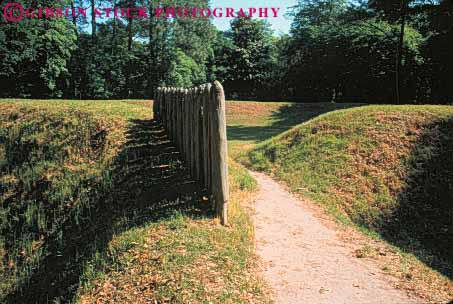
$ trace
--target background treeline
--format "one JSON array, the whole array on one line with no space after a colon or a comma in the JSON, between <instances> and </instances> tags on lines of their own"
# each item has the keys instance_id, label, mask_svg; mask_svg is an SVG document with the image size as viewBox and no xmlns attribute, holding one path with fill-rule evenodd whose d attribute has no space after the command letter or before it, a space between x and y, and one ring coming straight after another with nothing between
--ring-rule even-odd
<instances>
[{"instance_id":1,"label":"background treeline","mask_svg":"<svg viewBox=\"0 0 453 304\"><path fill-rule=\"evenodd\" d=\"M229 98L279 100L390 103L406 102L427 103L448 103L452 101L453 91L450 78L453 73L453 0L433 1L385 0L359 1L334 0L302 0L290 11L294 20L289 34L276 36L265 21L244 18L232 20L230 31L221 32L207 19L139 19L133 18L89 19L26 19L18 23L7 23L0 18L0 97L67 98L86 99L151 98L157 85L190 86L217 79L224 83ZM208 0L162 1L136 0L75 0L66 2L65 6L84 7L122 7L145 6L151 10L157 6L192 6L201 7L209 5ZM39 6L61 6L61 0L39 1ZM19 1L28 7L38 6L36 0Z\"/></svg>"}]
</instances>

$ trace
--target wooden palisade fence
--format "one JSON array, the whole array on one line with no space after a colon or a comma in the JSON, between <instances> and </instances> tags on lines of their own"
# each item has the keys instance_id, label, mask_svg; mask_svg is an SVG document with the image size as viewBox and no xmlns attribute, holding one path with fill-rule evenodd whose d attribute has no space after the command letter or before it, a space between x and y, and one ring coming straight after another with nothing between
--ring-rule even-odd
<instances>
[{"instance_id":1,"label":"wooden palisade fence","mask_svg":"<svg viewBox=\"0 0 453 304\"><path fill-rule=\"evenodd\" d=\"M228 166L227 145L224 90L221 84L217 81L211 84L206 84L188 89L167 87L158 88L155 98L153 107L155 118L159 120L166 129L171 139L182 153L189 167L192 177L201 182L211 196L214 201L216 212L223 224L227 224L227 216L229 195L228 176Z\"/></svg>"}]
</instances>

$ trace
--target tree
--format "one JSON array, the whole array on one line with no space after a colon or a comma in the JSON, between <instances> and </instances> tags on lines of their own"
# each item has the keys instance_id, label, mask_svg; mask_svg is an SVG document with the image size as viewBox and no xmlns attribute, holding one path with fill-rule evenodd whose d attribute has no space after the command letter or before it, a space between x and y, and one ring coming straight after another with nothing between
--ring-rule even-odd
<instances>
[{"instance_id":1,"label":"tree","mask_svg":"<svg viewBox=\"0 0 453 304\"><path fill-rule=\"evenodd\" d=\"M230 65L230 58L232 53L234 49L234 45L231 36L231 32L217 31L214 39L213 46L213 52L209 59L208 64L209 74L208 78L212 81L214 80L218 80L222 82L228 79L230 73L232 73Z\"/></svg>"},{"instance_id":2,"label":"tree","mask_svg":"<svg viewBox=\"0 0 453 304\"><path fill-rule=\"evenodd\" d=\"M181 50L197 64L199 69L203 72L203 77L198 79L197 84L204 82L207 80L208 73L207 66L209 60L213 55L213 44L216 34L216 30L210 19L202 18L177 18L172 29L172 38L175 50ZM190 7L208 7L210 3L206 0L192 0L184 3Z\"/></svg>"},{"instance_id":3,"label":"tree","mask_svg":"<svg viewBox=\"0 0 453 304\"><path fill-rule=\"evenodd\" d=\"M68 63L72 52L75 48L76 35L74 26L70 21L64 18L38 19L32 19L26 18L16 23L8 23L0 17L0 79L3 89L0 94L4 96L39 97L60 97L63 93L57 85L60 79L68 77ZM47 1L49 6L60 5L60 1ZM32 1L24 1L23 6L32 7ZM0 5L2 12L4 5Z\"/></svg>"},{"instance_id":4,"label":"tree","mask_svg":"<svg viewBox=\"0 0 453 304\"><path fill-rule=\"evenodd\" d=\"M167 84L171 86L182 87L190 87L196 84L204 82L206 75L204 72L204 68L197 64L194 59L186 55L181 49L176 49L175 57L172 61L171 65Z\"/></svg>"},{"instance_id":5,"label":"tree","mask_svg":"<svg viewBox=\"0 0 453 304\"><path fill-rule=\"evenodd\" d=\"M426 35L432 36L436 36L436 26L433 24L422 22L423 18L432 21L438 16L445 14L443 12L450 11L446 15L451 14L452 4L451 0L442 0L438 1L424 0L369 0L369 6L377 11L383 19L387 20L390 22L398 22L400 29L398 42L396 46L395 57L395 92L397 103L400 103L401 99L400 95L401 87L400 78L401 80L401 70L404 59L406 49L404 48L405 30L408 23L412 23L415 27L427 26L427 28L422 29Z\"/></svg>"},{"instance_id":6,"label":"tree","mask_svg":"<svg viewBox=\"0 0 453 304\"><path fill-rule=\"evenodd\" d=\"M268 23L262 20L247 18L239 18L234 19L231 23L231 31L230 36L233 44L233 48L228 50L228 54L229 72L226 78L226 86L231 90L241 95L256 96L258 92L262 89L266 82L271 76L272 68L276 61L272 36L272 32Z\"/></svg>"},{"instance_id":7,"label":"tree","mask_svg":"<svg viewBox=\"0 0 453 304\"><path fill-rule=\"evenodd\" d=\"M395 75L395 93L397 105L401 103L400 88L401 68L402 64L404 48L403 49L405 31L407 15L408 11L409 3L414 1L408 0L393 0L389 1L377 0L371 0L369 3L370 7L374 8L383 12L384 16L386 16L391 20L399 20L400 25L400 29L398 41L396 48L396 52Z\"/></svg>"},{"instance_id":8,"label":"tree","mask_svg":"<svg viewBox=\"0 0 453 304\"><path fill-rule=\"evenodd\" d=\"M299 0L297 5L293 9L291 13L294 19L292 26L292 34L302 32L305 28L313 26L318 26L337 22L340 16L345 13L348 7L347 4L347 0Z\"/></svg>"},{"instance_id":9,"label":"tree","mask_svg":"<svg viewBox=\"0 0 453 304\"><path fill-rule=\"evenodd\" d=\"M453 73L453 54L451 51L453 48L453 20L452 16L453 8L453 2L449 0L447 1L441 1L438 5L426 7L422 16L425 21L423 30L427 32L428 39L423 50L424 57L427 63L425 70L425 74L427 81L422 89L426 92L426 100L431 100L437 103L452 103L453 89L451 85L451 76Z\"/></svg>"},{"instance_id":10,"label":"tree","mask_svg":"<svg viewBox=\"0 0 453 304\"><path fill-rule=\"evenodd\" d=\"M155 88L164 84L189 86L216 79L223 81L228 97L271 99L291 98L304 101L417 102L450 102L453 94L450 77L453 72L452 43L452 1L406 0L356 0L300 0L293 10L294 21L289 35L275 36L266 22L249 18L237 18L232 21L231 30L224 32L217 31L209 18L133 18L129 17L91 18L25 19L18 23L8 23L0 17L0 96L26 97L104 98L152 98ZM41 1L23 0L22 5L86 7L94 8L96 4L108 7L147 6L152 13L154 7L205 7L209 5L208 0L107 0L103 2L88 0Z\"/></svg>"},{"instance_id":11,"label":"tree","mask_svg":"<svg viewBox=\"0 0 453 304\"><path fill-rule=\"evenodd\" d=\"M288 82L292 84L296 96L309 100L328 101L346 101L388 102L393 95L388 91L394 66L391 59L394 52L394 43L399 38L397 26L375 18L371 18L365 13L351 13L352 8L344 8L340 2L336 4L340 6L335 9L331 6L326 6L325 1L321 1L317 9L315 1L310 1L308 6L302 5L292 28L293 38L288 51L289 62ZM407 75L404 79L407 97L416 98L411 90L415 91L417 79L416 75L417 67L421 65L423 61L420 55L420 48L425 39L414 29L410 27L404 41L404 45L407 50L407 55L405 59ZM312 19L311 23L302 17L316 10L321 17ZM366 17L362 20L354 20L353 15ZM320 8L328 7L326 13ZM305 24L296 24L303 21Z\"/></svg>"}]
</instances>

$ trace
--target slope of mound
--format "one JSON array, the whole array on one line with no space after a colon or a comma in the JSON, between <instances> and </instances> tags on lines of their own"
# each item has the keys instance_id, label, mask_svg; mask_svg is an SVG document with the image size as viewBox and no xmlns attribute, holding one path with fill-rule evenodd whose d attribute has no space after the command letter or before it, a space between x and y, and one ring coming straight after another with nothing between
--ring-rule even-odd
<instances>
[{"instance_id":1,"label":"slope of mound","mask_svg":"<svg viewBox=\"0 0 453 304\"><path fill-rule=\"evenodd\" d=\"M258 275L254 272L253 249L253 233L248 216L238 204L249 199L254 186L252 178L240 167L231 164L232 194L232 208L230 216L234 227L219 227L197 184L191 180L176 148L172 145L161 126L153 121L149 102L93 101L27 101L0 100L0 303L125 303L147 303L175 301L196 303L208 296L234 302L250 300L257 303L266 303L268 298ZM242 280L243 273L248 273L247 278Z\"/></svg>"},{"instance_id":2,"label":"slope of mound","mask_svg":"<svg viewBox=\"0 0 453 304\"><path fill-rule=\"evenodd\" d=\"M108 104L80 102L12 102L0 101L0 108L0 256L1 260L0 269L0 299L12 290L18 289L31 277L45 257L52 255L61 255L65 246L65 239L63 226L78 225L88 216L87 212L114 184L109 176L113 163L126 139L127 116L123 111L128 110L128 115L143 118L151 118L143 114L143 107L132 106L126 107L119 104Z\"/></svg>"},{"instance_id":3,"label":"slope of mound","mask_svg":"<svg viewBox=\"0 0 453 304\"><path fill-rule=\"evenodd\" d=\"M311 120L259 145L248 154L246 161L255 169L266 171L288 184L293 191L302 193L324 205L343 222L352 222L359 226L377 233L404 250L413 253L425 263L448 277L452 278L453 250L453 141L453 107L445 106L368 106L360 108L332 112Z\"/></svg>"}]
</instances>

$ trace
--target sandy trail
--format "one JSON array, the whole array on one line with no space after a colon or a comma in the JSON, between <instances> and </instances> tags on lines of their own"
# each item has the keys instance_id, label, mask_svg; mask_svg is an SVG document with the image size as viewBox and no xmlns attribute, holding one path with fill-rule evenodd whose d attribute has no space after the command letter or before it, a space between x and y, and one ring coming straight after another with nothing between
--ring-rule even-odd
<instances>
[{"instance_id":1,"label":"sandy trail","mask_svg":"<svg viewBox=\"0 0 453 304\"><path fill-rule=\"evenodd\" d=\"M393 288L389 278L376 265L355 257L352 249L344 244L334 229L327 226L309 208L311 203L299 200L289 193L280 185L264 174L251 172L259 184L260 188L255 207L256 211L255 219L257 247L257 253L263 259L265 276L275 293L275 303L346 303L350 304L359 303L418 303L416 299L409 297L404 291Z\"/></svg>"}]
</instances>

